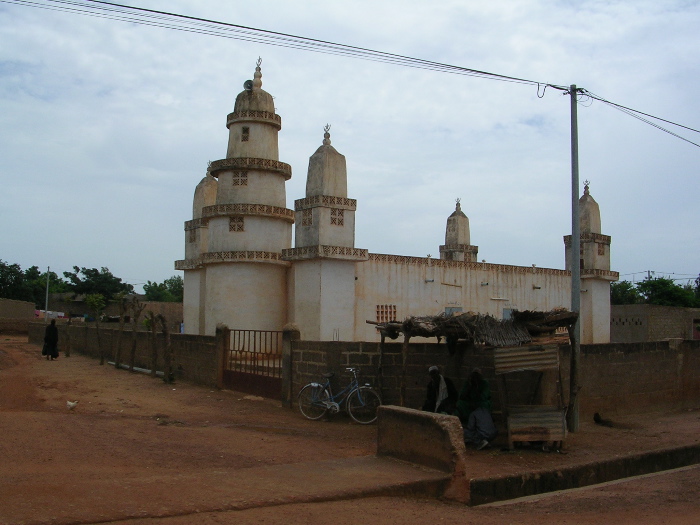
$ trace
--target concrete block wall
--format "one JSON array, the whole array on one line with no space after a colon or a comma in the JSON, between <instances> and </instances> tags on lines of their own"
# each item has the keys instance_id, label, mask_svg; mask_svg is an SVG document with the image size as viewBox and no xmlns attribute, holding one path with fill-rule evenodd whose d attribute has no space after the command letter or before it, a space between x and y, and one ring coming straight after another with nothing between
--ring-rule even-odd
<instances>
[{"instance_id":1,"label":"concrete block wall","mask_svg":"<svg viewBox=\"0 0 700 525\"><path fill-rule=\"evenodd\" d=\"M35 305L31 302L0 298L0 318L16 319L20 318L25 319L34 319Z\"/></svg>"},{"instance_id":2,"label":"concrete block wall","mask_svg":"<svg viewBox=\"0 0 700 525\"><path fill-rule=\"evenodd\" d=\"M668 342L588 345L581 346L581 368L580 417L591 418L595 412L606 415L639 414L651 411L674 410L700 407L700 341L685 340L677 344ZM362 378L380 390L384 404L398 404L402 368L401 343L386 343L380 375L379 370L379 343L315 343L296 341L293 345L292 368L292 396L296 394L303 385L311 381L319 381L323 372L335 372L337 384L345 385L350 378L343 369L348 366L358 366L362 371ZM424 400L427 381L427 368L433 364L440 366L446 375L452 378L459 390L472 368L479 367L491 384L494 413L500 412L499 380L495 377L490 351L468 346L460 347L452 357L444 344L410 344L409 349L406 383L406 407L420 408ZM508 375L509 402L513 404L539 402L534 395L541 378L537 372L522 372ZM560 349L563 402L568 404L570 347L564 344ZM547 389L545 383L556 381L556 374L547 373L543 378L540 390L551 399L555 395L553 382Z\"/></svg>"}]
</instances>

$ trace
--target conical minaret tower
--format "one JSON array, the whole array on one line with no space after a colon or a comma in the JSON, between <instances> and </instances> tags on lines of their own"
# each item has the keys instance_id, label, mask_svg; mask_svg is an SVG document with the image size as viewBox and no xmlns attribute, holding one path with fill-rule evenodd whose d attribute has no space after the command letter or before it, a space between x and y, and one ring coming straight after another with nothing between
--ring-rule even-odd
<instances>
[{"instance_id":1,"label":"conical minaret tower","mask_svg":"<svg viewBox=\"0 0 700 525\"><path fill-rule=\"evenodd\" d=\"M478 247L470 245L470 233L469 218L461 211L460 199L457 199L455 210L447 219L445 239L445 245L439 246L440 258L444 260L472 262L477 261Z\"/></svg>"},{"instance_id":2,"label":"conical minaret tower","mask_svg":"<svg viewBox=\"0 0 700 525\"><path fill-rule=\"evenodd\" d=\"M281 251L291 246L291 235L294 213L286 207L285 182L291 178L291 166L278 160L278 133L281 128L281 117L276 114L272 96L262 89L261 60L258 61L253 80L246 81L242 92L237 96L233 111L226 119L229 136L226 158L211 162L207 176L195 193L194 218L189 227L200 230L198 235L187 235L186 261L178 261L175 268L185 270L185 290L184 309L185 332L212 335L220 323L229 327L256 330L280 330L287 321L286 302L286 273L289 263L282 260ZM199 239L196 250L189 242Z\"/></svg>"},{"instance_id":3,"label":"conical minaret tower","mask_svg":"<svg viewBox=\"0 0 700 525\"><path fill-rule=\"evenodd\" d=\"M579 200L579 212L580 238L578 256L573 248L571 235L565 236L566 267L570 272L573 264L579 263L581 272L581 310L580 314L581 332L581 344L610 343L610 282L618 279L618 273L610 271L610 253L611 237L601 233L601 218L599 205L590 194L589 181L584 181L584 194Z\"/></svg>"},{"instance_id":4,"label":"conical minaret tower","mask_svg":"<svg viewBox=\"0 0 700 525\"><path fill-rule=\"evenodd\" d=\"M355 263L369 259L367 250L354 247L354 237L356 200L347 198L347 174L345 157L331 145L329 125L324 128L323 143L310 158L306 186L306 197L295 201L295 249L284 250L284 259L294 261L290 283L290 311L295 313L292 320L300 330L301 337L310 340L354 340L355 314Z\"/></svg>"}]
</instances>

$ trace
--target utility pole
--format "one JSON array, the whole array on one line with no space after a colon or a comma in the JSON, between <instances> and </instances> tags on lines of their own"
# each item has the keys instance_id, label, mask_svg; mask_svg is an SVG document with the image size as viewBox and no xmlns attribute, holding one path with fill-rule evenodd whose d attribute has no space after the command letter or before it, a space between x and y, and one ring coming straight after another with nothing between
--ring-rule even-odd
<instances>
[{"instance_id":1,"label":"utility pole","mask_svg":"<svg viewBox=\"0 0 700 525\"><path fill-rule=\"evenodd\" d=\"M573 330L571 345L570 378L569 431L576 432L579 428L579 401L578 397L579 385L580 339L581 330L580 317L580 281L581 277L580 264L580 231L579 208L579 174L578 151L577 106L577 88L575 84L570 86L569 92L571 107L571 153L572 187L571 193L572 215L571 262L571 311L578 314Z\"/></svg>"},{"instance_id":2,"label":"utility pole","mask_svg":"<svg viewBox=\"0 0 700 525\"><path fill-rule=\"evenodd\" d=\"M50 271L50 267L47 267L46 289L45 300L45 314L44 319L46 325L48 318L48 301L49 287Z\"/></svg>"}]
</instances>

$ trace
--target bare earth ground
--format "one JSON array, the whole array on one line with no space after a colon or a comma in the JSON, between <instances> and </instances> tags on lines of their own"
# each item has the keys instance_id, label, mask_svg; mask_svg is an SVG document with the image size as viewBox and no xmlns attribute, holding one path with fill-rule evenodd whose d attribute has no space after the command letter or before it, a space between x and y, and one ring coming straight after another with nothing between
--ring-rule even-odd
<instances>
[{"instance_id":1,"label":"bare earth ground","mask_svg":"<svg viewBox=\"0 0 700 525\"><path fill-rule=\"evenodd\" d=\"M26 343L26 336L0 335L0 523L116 523L136 525L283 523L385 524L427 522L477 523L481 524L530 523L700 524L700 466L599 486L482 507L471 507L421 498L376 497L332 502L287 504L237 510L203 511L161 518L157 513L123 521L110 498L129 496L124 505L135 508L161 497L195 504L204 496L217 499L217 475L241 480L256 467L296 464L302 470L315 461L374 455L376 444L376 427L353 424L342 414L329 421L308 422L295 410L284 409L279 402L230 391L218 391L183 383L169 385L141 374L132 374L79 355L48 362L40 357L39 347ZM645 451L699 443L700 410L664 416L657 414L642 420L619 419L613 429L583 422L579 433L569 435L563 455L525 449L507 453L495 448L480 452L467 450L475 478L555 468ZM92 489L91 498L75 498L75 487ZM91 521L65 520L74 508L76 515L92 516ZM79 402L71 411L66 404L67 400Z\"/></svg>"}]
</instances>

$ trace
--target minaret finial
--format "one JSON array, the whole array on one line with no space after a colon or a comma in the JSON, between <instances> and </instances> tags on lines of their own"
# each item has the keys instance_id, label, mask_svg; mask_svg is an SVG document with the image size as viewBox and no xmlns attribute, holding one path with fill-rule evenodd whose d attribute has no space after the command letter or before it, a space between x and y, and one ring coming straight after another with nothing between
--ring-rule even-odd
<instances>
[{"instance_id":1,"label":"minaret finial","mask_svg":"<svg viewBox=\"0 0 700 525\"><path fill-rule=\"evenodd\" d=\"M323 145L331 145L330 134L329 132L331 128L331 124L326 124L324 128L324 134Z\"/></svg>"},{"instance_id":2,"label":"minaret finial","mask_svg":"<svg viewBox=\"0 0 700 525\"><path fill-rule=\"evenodd\" d=\"M584 195L589 195L589 189L590 181L586 180L584 182Z\"/></svg>"},{"instance_id":3,"label":"minaret finial","mask_svg":"<svg viewBox=\"0 0 700 525\"><path fill-rule=\"evenodd\" d=\"M460 203L461 199L459 198L457 198L456 201L456 211L461 211L461 207Z\"/></svg>"},{"instance_id":4,"label":"minaret finial","mask_svg":"<svg viewBox=\"0 0 700 525\"><path fill-rule=\"evenodd\" d=\"M262 59L263 58L259 57L256 63L256 69L254 74L254 78L253 85L254 89L259 89L262 87L262 83L261 76L262 78L261 67Z\"/></svg>"}]
</instances>

